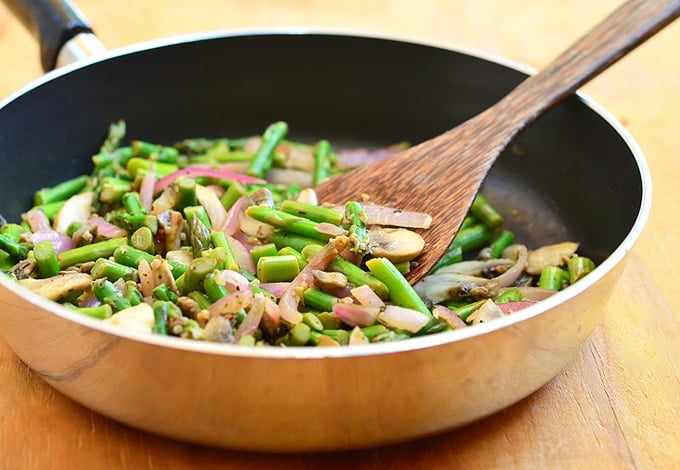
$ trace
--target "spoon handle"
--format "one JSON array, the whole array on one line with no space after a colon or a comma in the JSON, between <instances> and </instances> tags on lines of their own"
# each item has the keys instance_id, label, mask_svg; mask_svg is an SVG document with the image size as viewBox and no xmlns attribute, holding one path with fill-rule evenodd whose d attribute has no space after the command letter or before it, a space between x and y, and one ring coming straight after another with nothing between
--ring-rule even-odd
<instances>
[{"instance_id":1,"label":"spoon handle","mask_svg":"<svg viewBox=\"0 0 680 470\"><path fill-rule=\"evenodd\" d=\"M629 0L623 4L550 63L547 67L523 82L489 110L507 123L513 136L533 121L544 111L597 75L679 16L680 12L680 0Z\"/></svg>"}]
</instances>

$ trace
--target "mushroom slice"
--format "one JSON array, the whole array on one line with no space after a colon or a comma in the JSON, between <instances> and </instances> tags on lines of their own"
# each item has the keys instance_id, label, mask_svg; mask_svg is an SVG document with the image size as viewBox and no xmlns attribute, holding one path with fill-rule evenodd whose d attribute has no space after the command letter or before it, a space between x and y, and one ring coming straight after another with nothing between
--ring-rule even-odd
<instances>
[{"instance_id":1,"label":"mushroom slice","mask_svg":"<svg viewBox=\"0 0 680 470\"><path fill-rule=\"evenodd\" d=\"M94 192L85 192L74 195L67 200L54 218L54 230L60 233L66 233L70 225L75 222L86 223L92 211L92 206L95 196Z\"/></svg>"},{"instance_id":2,"label":"mushroom slice","mask_svg":"<svg viewBox=\"0 0 680 470\"><path fill-rule=\"evenodd\" d=\"M418 233L402 228L375 228L368 231L370 252L373 257L384 257L395 263L411 260L421 254L425 244L424 240Z\"/></svg>"},{"instance_id":3,"label":"mushroom slice","mask_svg":"<svg viewBox=\"0 0 680 470\"><path fill-rule=\"evenodd\" d=\"M495 298L499 291L500 286L495 280L472 276L454 273L442 273L438 271L434 274L427 276L417 283L414 288L420 297L435 304L448 300L457 300L469 298L478 299Z\"/></svg>"},{"instance_id":4,"label":"mushroom slice","mask_svg":"<svg viewBox=\"0 0 680 470\"><path fill-rule=\"evenodd\" d=\"M539 275L546 266L559 266L566 263L571 256L574 255L578 247L578 243L574 242L564 242L556 244L544 246L530 252L528 258L528 262L527 273L534 275Z\"/></svg>"},{"instance_id":5,"label":"mushroom slice","mask_svg":"<svg viewBox=\"0 0 680 470\"><path fill-rule=\"evenodd\" d=\"M467 323L474 325L481 323L485 323L492 320L504 317L506 315L503 311L493 300L488 299L481 306L468 316Z\"/></svg>"},{"instance_id":6,"label":"mushroom slice","mask_svg":"<svg viewBox=\"0 0 680 470\"><path fill-rule=\"evenodd\" d=\"M43 279L24 279L19 281L20 284L42 297L55 301L75 292L83 291L91 287L92 282L91 277L87 274L75 272L69 272Z\"/></svg>"}]
</instances>

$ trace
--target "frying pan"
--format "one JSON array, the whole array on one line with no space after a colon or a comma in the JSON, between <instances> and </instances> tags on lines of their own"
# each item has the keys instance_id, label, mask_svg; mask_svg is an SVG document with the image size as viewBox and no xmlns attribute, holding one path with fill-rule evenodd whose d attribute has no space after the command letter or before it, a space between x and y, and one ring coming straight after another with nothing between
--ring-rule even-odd
<instances>
[{"instance_id":1,"label":"frying pan","mask_svg":"<svg viewBox=\"0 0 680 470\"><path fill-rule=\"evenodd\" d=\"M493 168L482 190L508 218L508 226L531 247L568 239L580 242L580 251L598 262L595 272L550 299L500 320L465 329L393 343L342 348L248 348L145 335L119 330L69 311L35 295L0 275L0 331L18 356L49 384L82 405L123 423L163 436L206 445L248 450L284 452L325 451L378 446L434 434L472 422L519 401L553 378L574 357L601 319L602 309L649 214L652 186L646 161L634 141L614 118L586 97L577 94L560 104L525 131ZM328 32L279 30L205 34L166 40L112 52L55 70L0 103L0 188L11 188L12 197L0 200L0 215L15 221L31 204L33 191L88 171L109 123L124 117L131 137L170 144L184 137L242 136L260 133L269 122L287 120L293 139L314 142L323 136L339 147L384 145L400 141L420 142L458 124L494 103L527 76L527 70L510 63L429 44ZM21 10L19 16L42 33L43 66L52 68L63 43L90 29L77 10L58 2L10 2L15 11L26 5L53 8L34 17Z\"/></svg>"}]
</instances>

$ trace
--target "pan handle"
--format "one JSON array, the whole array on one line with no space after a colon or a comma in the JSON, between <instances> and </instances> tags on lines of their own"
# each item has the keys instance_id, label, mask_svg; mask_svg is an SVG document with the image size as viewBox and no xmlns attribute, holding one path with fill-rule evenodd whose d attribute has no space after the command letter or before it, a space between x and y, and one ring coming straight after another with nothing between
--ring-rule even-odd
<instances>
[{"instance_id":1,"label":"pan handle","mask_svg":"<svg viewBox=\"0 0 680 470\"><path fill-rule=\"evenodd\" d=\"M41 62L44 71L52 70L57 66L74 61L84 56L105 51L104 47L94 35L88 21L80 11L68 0L2 0L10 10L38 41L40 46ZM73 42L77 42L76 49L85 49L80 52L75 52L74 46L66 47Z\"/></svg>"}]
</instances>

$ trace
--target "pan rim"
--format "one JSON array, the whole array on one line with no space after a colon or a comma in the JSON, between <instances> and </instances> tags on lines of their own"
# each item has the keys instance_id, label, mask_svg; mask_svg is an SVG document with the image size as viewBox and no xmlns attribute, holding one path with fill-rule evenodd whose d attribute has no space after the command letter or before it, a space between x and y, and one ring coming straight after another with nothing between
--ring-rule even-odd
<instances>
[{"instance_id":1,"label":"pan rim","mask_svg":"<svg viewBox=\"0 0 680 470\"><path fill-rule=\"evenodd\" d=\"M272 359L339 359L399 353L436 347L455 342L463 342L513 326L540 315L573 298L596 283L619 264L632 248L646 225L651 209L652 187L651 174L644 154L627 129L606 109L587 95L577 91L577 98L595 113L619 135L633 156L639 172L642 196L639 209L631 228L622 241L592 273L572 286L537 304L500 319L473 327L387 343L337 348L290 347L286 348L254 348L181 339L128 331L73 312L55 302L43 298L18 285L7 276L0 276L0 287L14 293L32 305L60 318L114 337L177 350L210 355ZM273 35L312 36L316 35L381 40L437 48L489 62L527 74L533 73L536 69L507 58L455 44L427 40L411 37L347 29L295 27L240 29L187 34L150 40L114 49L103 55L85 59L49 72L17 90L0 101L0 110L36 88L79 69L132 54L196 42L248 36L269 36Z\"/></svg>"}]
</instances>

